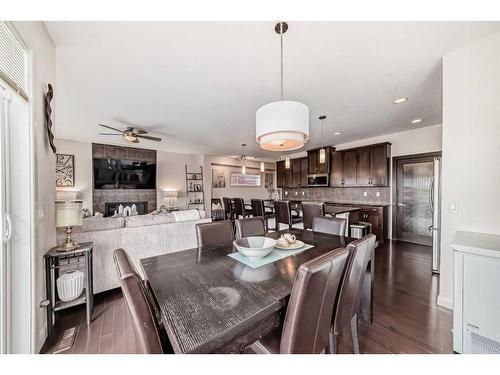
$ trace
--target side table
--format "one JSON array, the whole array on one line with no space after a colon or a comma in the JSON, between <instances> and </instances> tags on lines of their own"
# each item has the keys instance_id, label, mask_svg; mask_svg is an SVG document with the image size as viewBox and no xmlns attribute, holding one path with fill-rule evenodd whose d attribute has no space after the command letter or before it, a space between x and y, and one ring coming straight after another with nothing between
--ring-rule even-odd
<instances>
[{"instance_id":1,"label":"side table","mask_svg":"<svg viewBox=\"0 0 500 375\"><path fill-rule=\"evenodd\" d=\"M44 255L46 276L46 290L47 300L44 301L47 307L47 325L48 337L53 333L55 319L55 313L68 308L82 304L86 304L86 311L87 325L90 326L92 319L94 305L93 286L93 269L92 258L93 242L80 243L78 248L68 251L57 251L57 247L52 248ZM56 281L59 276L59 271L64 262L69 263L76 260L77 265L82 258L84 262L85 287L81 295L72 301L64 302L57 297L56 286Z\"/></svg>"}]
</instances>

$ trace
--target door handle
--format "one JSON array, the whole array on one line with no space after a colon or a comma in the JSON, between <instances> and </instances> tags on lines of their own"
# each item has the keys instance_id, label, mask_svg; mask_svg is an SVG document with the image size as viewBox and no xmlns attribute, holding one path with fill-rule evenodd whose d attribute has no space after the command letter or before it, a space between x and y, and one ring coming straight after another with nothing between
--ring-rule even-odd
<instances>
[{"instance_id":1,"label":"door handle","mask_svg":"<svg viewBox=\"0 0 500 375\"><path fill-rule=\"evenodd\" d=\"M6 226L5 230L3 234L3 240L2 238L3 243L8 243L10 240L12 236L12 225L10 217L11 216L7 213L5 213L5 222Z\"/></svg>"}]
</instances>

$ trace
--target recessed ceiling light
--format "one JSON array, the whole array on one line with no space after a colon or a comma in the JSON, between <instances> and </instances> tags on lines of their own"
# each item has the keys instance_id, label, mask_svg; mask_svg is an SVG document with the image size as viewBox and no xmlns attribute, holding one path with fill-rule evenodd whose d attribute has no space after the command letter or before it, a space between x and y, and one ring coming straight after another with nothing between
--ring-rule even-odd
<instances>
[{"instance_id":1,"label":"recessed ceiling light","mask_svg":"<svg viewBox=\"0 0 500 375\"><path fill-rule=\"evenodd\" d=\"M405 97L403 97L395 99L393 103L396 104L400 104L405 102L409 99Z\"/></svg>"},{"instance_id":2,"label":"recessed ceiling light","mask_svg":"<svg viewBox=\"0 0 500 375\"><path fill-rule=\"evenodd\" d=\"M416 124L422 122L422 119L420 118L418 118L411 121L412 124Z\"/></svg>"},{"instance_id":3,"label":"recessed ceiling light","mask_svg":"<svg viewBox=\"0 0 500 375\"><path fill-rule=\"evenodd\" d=\"M334 135L339 135L342 133L338 131L336 131L335 133L334 131Z\"/></svg>"}]
</instances>

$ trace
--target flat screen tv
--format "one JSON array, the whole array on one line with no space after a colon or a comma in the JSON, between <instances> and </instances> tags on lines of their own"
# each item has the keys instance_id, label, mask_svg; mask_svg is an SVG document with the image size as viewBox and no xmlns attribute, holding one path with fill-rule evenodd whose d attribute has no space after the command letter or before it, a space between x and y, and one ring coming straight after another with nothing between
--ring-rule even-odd
<instances>
[{"instance_id":1,"label":"flat screen tv","mask_svg":"<svg viewBox=\"0 0 500 375\"><path fill-rule=\"evenodd\" d=\"M156 189L156 162L151 162L127 160L107 159L93 158L94 186L95 189Z\"/></svg>"}]
</instances>

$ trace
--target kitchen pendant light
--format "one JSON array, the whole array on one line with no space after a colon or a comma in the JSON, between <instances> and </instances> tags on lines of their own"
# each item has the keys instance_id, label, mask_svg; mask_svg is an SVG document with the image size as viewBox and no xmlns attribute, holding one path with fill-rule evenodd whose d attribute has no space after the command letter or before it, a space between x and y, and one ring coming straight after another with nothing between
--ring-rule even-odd
<instances>
[{"instance_id":1,"label":"kitchen pendant light","mask_svg":"<svg viewBox=\"0 0 500 375\"><path fill-rule=\"evenodd\" d=\"M262 149L273 151L279 151L294 150L303 147L309 137L309 109L305 104L294 101L285 101L283 91L283 34L288 30L288 24L284 22L279 22L275 27L275 32L280 35L281 57L281 101L273 102L265 105L259 108L256 113L256 140Z\"/></svg>"},{"instance_id":2,"label":"kitchen pendant light","mask_svg":"<svg viewBox=\"0 0 500 375\"><path fill-rule=\"evenodd\" d=\"M241 158L242 162L241 172L242 174L246 174L246 167L245 163L246 157L244 152L246 144L242 144L242 154Z\"/></svg>"},{"instance_id":3,"label":"kitchen pendant light","mask_svg":"<svg viewBox=\"0 0 500 375\"><path fill-rule=\"evenodd\" d=\"M261 161L260 164L260 170L261 172L265 172L265 166L264 162Z\"/></svg>"},{"instance_id":4,"label":"kitchen pendant light","mask_svg":"<svg viewBox=\"0 0 500 375\"><path fill-rule=\"evenodd\" d=\"M319 162L320 164L324 164L326 161L326 151L324 147L322 147L319 152ZM323 123L324 119L326 119L327 115L323 115L318 118L321 120L322 131L322 135L321 139L323 143L324 126Z\"/></svg>"},{"instance_id":5,"label":"kitchen pendant light","mask_svg":"<svg viewBox=\"0 0 500 375\"><path fill-rule=\"evenodd\" d=\"M287 156L286 155L285 162L285 167L286 169L290 169L290 158Z\"/></svg>"}]
</instances>

